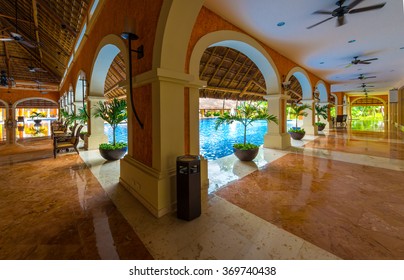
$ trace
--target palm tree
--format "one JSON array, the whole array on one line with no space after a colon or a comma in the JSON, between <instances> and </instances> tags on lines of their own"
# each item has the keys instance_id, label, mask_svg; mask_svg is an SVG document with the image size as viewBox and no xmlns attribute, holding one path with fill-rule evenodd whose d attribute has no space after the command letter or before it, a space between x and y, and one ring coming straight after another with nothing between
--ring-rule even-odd
<instances>
[{"instance_id":1,"label":"palm tree","mask_svg":"<svg viewBox=\"0 0 404 280\"><path fill-rule=\"evenodd\" d=\"M320 115L323 119L327 119L328 117L328 105L325 105L321 106L317 104L316 104L315 108L317 116L317 122L320 123Z\"/></svg>"},{"instance_id":2,"label":"palm tree","mask_svg":"<svg viewBox=\"0 0 404 280\"><path fill-rule=\"evenodd\" d=\"M112 101L103 103L105 102L100 101L96 104L94 108L95 112L93 113L94 117L99 117L111 125L113 132L113 146L116 146L116 129L119 124L127 119L127 104L125 99L120 99L114 98Z\"/></svg>"},{"instance_id":3,"label":"palm tree","mask_svg":"<svg viewBox=\"0 0 404 280\"><path fill-rule=\"evenodd\" d=\"M300 105L296 103L292 103L289 108L289 112L295 115L296 125L295 127L297 128L298 117L300 116L305 117L309 114L308 113L304 111L307 109L311 109L309 105L305 104L302 104Z\"/></svg>"},{"instance_id":4,"label":"palm tree","mask_svg":"<svg viewBox=\"0 0 404 280\"><path fill-rule=\"evenodd\" d=\"M273 122L277 124L278 120L276 116L268 114L266 108L260 103L254 104L243 102L237 109L236 114L230 114L227 112L223 114L218 117L215 123L215 129L218 129L219 126L225 123L230 124L234 122L234 121L239 122L244 126L244 137L243 146L246 146L247 142L246 141L247 126L252 124L254 121L261 120L266 120L269 122Z\"/></svg>"}]
</instances>

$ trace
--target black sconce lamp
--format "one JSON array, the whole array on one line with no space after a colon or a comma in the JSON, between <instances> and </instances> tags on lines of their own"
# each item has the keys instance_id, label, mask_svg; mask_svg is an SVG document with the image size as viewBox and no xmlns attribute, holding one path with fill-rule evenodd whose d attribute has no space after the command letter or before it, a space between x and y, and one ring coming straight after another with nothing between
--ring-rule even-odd
<instances>
[{"instance_id":1,"label":"black sconce lamp","mask_svg":"<svg viewBox=\"0 0 404 280\"><path fill-rule=\"evenodd\" d=\"M144 57L144 49L143 45L139 46L136 50L132 50L131 46L131 42L135 40L140 39L139 38L136 34L128 32L124 32L120 35L123 39L128 40L129 48L129 92L132 110L133 111L137 121L142 129L143 129L144 125L143 124L140 120L135 107L133 99L132 84L132 52L136 52L137 54L137 59L140 59Z\"/></svg>"}]
</instances>

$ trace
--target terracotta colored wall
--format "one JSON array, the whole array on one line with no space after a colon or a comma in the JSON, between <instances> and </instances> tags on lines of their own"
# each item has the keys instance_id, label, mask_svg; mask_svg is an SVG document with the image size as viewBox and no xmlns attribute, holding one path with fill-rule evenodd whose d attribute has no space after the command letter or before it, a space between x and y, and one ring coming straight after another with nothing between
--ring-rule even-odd
<instances>
[{"instance_id":1,"label":"terracotta colored wall","mask_svg":"<svg viewBox=\"0 0 404 280\"><path fill-rule=\"evenodd\" d=\"M192 51L194 47L200 38L209 33L222 30L230 30L239 32L244 33L250 36L251 35L238 28L208 9L203 7L200 12L193 30L188 48L185 70L188 74L189 70L189 64ZM255 38L265 49L271 57L276 65L279 72L280 77L287 75L291 69L298 66L304 68L280 54L274 50L264 44ZM317 82L322 79L307 71L311 82L313 87L317 84ZM330 92L330 87L328 83L326 83L327 91Z\"/></svg>"},{"instance_id":2,"label":"terracotta colored wall","mask_svg":"<svg viewBox=\"0 0 404 280\"><path fill-rule=\"evenodd\" d=\"M60 97L59 92L50 92L46 94L42 94L38 91L28 90L0 89L0 100L4 101L8 104L13 104L17 101L27 98L45 98L50 99L56 102L58 102L59 98Z\"/></svg>"},{"instance_id":3,"label":"terracotta colored wall","mask_svg":"<svg viewBox=\"0 0 404 280\"><path fill-rule=\"evenodd\" d=\"M96 53L98 47L102 39L106 36L112 34L120 35L124 30L125 17L132 18L136 20L136 33L140 38L136 41L132 42L132 48L134 49L143 44L144 46L144 57L138 61L134 55L133 62L132 75L134 76L152 69L153 49L158 19L163 0L143 1L145 0L106 0L105 4L88 36L86 41L76 59L61 88L61 92L67 91L70 84L76 85L78 74L81 69L86 73L87 81L90 81L91 69ZM133 89L136 108L139 117L144 124L144 129L140 128L135 118L131 120L134 132L132 141L134 158L151 167L152 161L152 123L151 119L152 109L152 86L146 86L138 89Z\"/></svg>"},{"instance_id":4,"label":"terracotta colored wall","mask_svg":"<svg viewBox=\"0 0 404 280\"><path fill-rule=\"evenodd\" d=\"M388 103L388 96L386 95L377 95L373 96L373 95L370 97L376 97L381 99L386 102L387 105ZM361 97L351 97L350 100L351 105L355 100L356 100L360 98L363 98Z\"/></svg>"}]
</instances>

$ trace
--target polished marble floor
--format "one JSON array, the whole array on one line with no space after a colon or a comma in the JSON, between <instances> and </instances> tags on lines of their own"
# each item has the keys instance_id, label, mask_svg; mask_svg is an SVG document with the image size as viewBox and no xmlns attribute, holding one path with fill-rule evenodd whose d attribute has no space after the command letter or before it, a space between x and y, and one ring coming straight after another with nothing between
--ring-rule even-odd
<instances>
[{"instance_id":1,"label":"polished marble floor","mask_svg":"<svg viewBox=\"0 0 404 280\"><path fill-rule=\"evenodd\" d=\"M365 134L345 129L335 129L318 136L306 135L303 141L292 141L293 148L286 150L261 149L257 159L248 163L241 162L230 156L209 163L209 194L208 205L199 218L190 222L178 220L173 213L159 219L155 218L119 184L119 162L105 162L96 151L82 151L79 155L61 155L55 159L41 159L15 163L1 166L0 188L1 220L0 259L121 259L132 258L179 259L404 259L403 233L404 215L403 209L404 196L402 188L404 166L403 153L403 142L399 133ZM354 141L361 141L362 145L349 145ZM363 151L363 145L367 145L368 149Z\"/></svg>"}]
</instances>

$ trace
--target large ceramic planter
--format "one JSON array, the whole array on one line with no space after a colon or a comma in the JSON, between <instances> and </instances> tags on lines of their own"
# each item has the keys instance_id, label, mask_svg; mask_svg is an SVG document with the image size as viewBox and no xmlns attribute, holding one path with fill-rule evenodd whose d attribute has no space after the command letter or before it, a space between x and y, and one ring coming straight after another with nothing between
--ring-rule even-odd
<instances>
[{"instance_id":1,"label":"large ceramic planter","mask_svg":"<svg viewBox=\"0 0 404 280\"><path fill-rule=\"evenodd\" d=\"M257 156L259 149L259 148L247 150L242 150L234 148L233 149L234 153L237 158L241 161L251 161Z\"/></svg>"},{"instance_id":2,"label":"large ceramic planter","mask_svg":"<svg viewBox=\"0 0 404 280\"><path fill-rule=\"evenodd\" d=\"M319 125L317 126L318 130L319 131L323 131L326 125L324 123L323 125Z\"/></svg>"},{"instance_id":3,"label":"large ceramic planter","mask_svg":"<svg viewBox=\"0 0 404 280\"><path fill-rule=\"evenodd\" d=\"M41 124L42 120L40 119L34 119L33 121L35 122L34 126L41 126Z\"/></svg>"},{"instance_id":4,"label":"large ceramic planter","mask_svg":"<svg viewBox=\"0 0 404 280\"><path fill-rule=\"evenodd\" d=\"M124 147L120 149L110 150L99 149L101 156L105 159L109 161L113 161L118 160L124 157L124 156L127 151L127 147Z\"/></svg>"},{"instance_id":5,"label":"large ceramic planter","mask_svg":"<svg viewBox=\"0 0 404 280\"><path fill-rule=\"evenodd\" d=\"M288 132L290 135L292 139L296 140L300 140L305 136L305 132L301 133L302 132Z\"/></svg>"}]
</instances>

